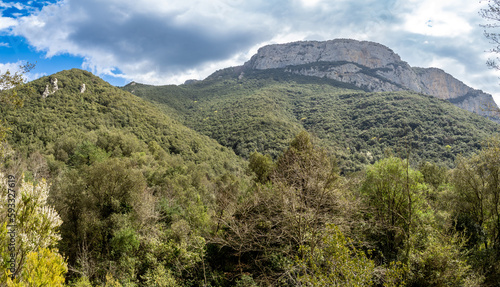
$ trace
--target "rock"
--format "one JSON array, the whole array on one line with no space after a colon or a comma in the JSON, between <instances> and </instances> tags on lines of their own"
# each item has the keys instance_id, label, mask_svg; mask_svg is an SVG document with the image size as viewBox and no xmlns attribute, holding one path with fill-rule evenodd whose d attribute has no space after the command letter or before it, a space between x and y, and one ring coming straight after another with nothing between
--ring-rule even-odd
<instances>
[{"instance_id":1,"label":"rock","mask_svg":"<svg viewBox=\"0 0 500 287\"><path fill-rule=\"evenodd\" d=\"M339 81L353 84L366 90L375 92L409 90L414 92L427 94L447 100L464 109L486 116L492 116L492 112L486 111L485 107L497 107L492 96L481 91L475 90L442 70L435 68L413 68L389 48L378 43L345 39L339 39L322 42L316 41L302 41L291 43L264 46L247 62L243 65L243 69L255 69L259 70L281 68L286 72L317 77L325 77Z\"/></svg>"},{"instance_id":2,"label":"rock","mask_svg":"<svg viewBox=\"0 0 500 287\"><path fill-rule=\"evenodd\" d=\"M43 93L42 94L42 98L45 98L43 99L47 98L47 97L50 93L49 88L49 84L47 84Z\"/></svg>"},{"instance_id":3,"label":"rock","mask_svg":"<svg viewBox=\"0 0 500 287\"><path fill-rule=\"evenodd\" d=\"M51 79L52 91L49 90L49 84L47 84L43 93L42 94L42 98L46 99L49 95L53 94L59 89L57 83L58 82L57 78L53 78Z\"/></svg>"},{"instance_id":4,"label":"rock","mask_svg":"<svg viewBox=\"0 0 500 287\"><path fill-rule=\"evenodd\" d=\"M82 83L82 85L80 89L80 93L84 93L86 89L85 83Z\"/></svg>"},{"instance_id":5,"label":"rock","mask_svg":"<svg viewBox=\"0 0 500 287\"><path fill-rule=\"evenodd\" d=\"M58 81L57 78L53 78L51 81L53 88L53 92L51 93L55 93L59 88L58 87L58 83L57 85Z\"/></svg>"},{"instance_id":6,"label":"rock","mask_svg":"<svg viewBox=\"0 0 500 287\"><path fill-rule=\"evenodd\" d=\"M401 62L400 57L391 50L383 45L372 42L351 40L347 39L339 39L321 42L315 41L304 41L285 44L271 45L260 48L257 54L252 57L245 65L254 69L262 69L281 68L292 65L298 65L316 62L333 62L344 61L356 63L371 68L377 68L384 67L391 63Z\"/></svg>"},{"instance_id":7,"label":"rock","mask_svg":"<svg viewBox=\"0 0 500 287\"><path fill-rule=\"evenodd\" d=\"M199 80L195 79L189 79L185 81L184 84L186 85L193 84L197 82L199 82Z\"/></svg>"}]
</instances>

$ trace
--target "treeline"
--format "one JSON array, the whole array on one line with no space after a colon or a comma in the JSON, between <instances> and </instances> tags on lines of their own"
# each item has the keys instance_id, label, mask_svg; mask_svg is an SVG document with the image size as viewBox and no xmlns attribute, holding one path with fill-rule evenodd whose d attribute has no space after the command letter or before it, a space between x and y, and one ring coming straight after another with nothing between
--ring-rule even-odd
<instances>
[{"instance_id":1,"label":"treeline","mask_svg":"<svg viewBox=\"0 0 500 287\"><path fill-rule=\"evenodd\" d=\"M169 155L153 146L134 151L134 138L125 144L123 135L115 134L115 139L122 140L122 150L132 149L131 153L117 153L113 136L103 133L94 141L82 141L64 162L64 171L51 175L46 157L34 152L28 161L18 161L17 168L24 171L24 178L17 183L25 190L32 190L31 197L24 195L19 212L27 215L17 224L26 227L25 234L41 234L18 244L49 267L43 272L70 286L398 286L495 286L500 278L500 245L499 140L491 140L475 155L459 158L454 169L423 161L417 168L409 166L408 160L389 155L360 172L342 177L335 160L323 149L315 146L307 132L301 132L276 160L257 152L251 153L246 175L242 176L226 173L210 179L204 171L187 163L175 166L164 159ZM38 272L27 260L14 281L20 284ZM53 228L37 230L33 217L46 222L46 226L60 225L56 232ZM56 211L51 217L42 215L52 205ZM28 209L30 200L39 205L39 209ZM3 232L2 247L7 246L7 235ZM47 186L41 178L48 175L51 185ZM10 153L10 170L12 174L14 156ZM30 242L41 249L27 248ZM3 194L8 189L4 180L2 190ZM48 238L41 243L38 238Z\"/></svg>"}]
</instances>

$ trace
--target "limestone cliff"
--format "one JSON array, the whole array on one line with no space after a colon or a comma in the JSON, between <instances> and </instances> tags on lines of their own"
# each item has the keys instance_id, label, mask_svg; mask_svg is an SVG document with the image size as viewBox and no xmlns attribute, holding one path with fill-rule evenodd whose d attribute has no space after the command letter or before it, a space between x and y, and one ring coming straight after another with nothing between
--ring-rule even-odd
<instances>
[{"instance_id":1,"label":"limestone cliff","mask_svg":"<svg viewBox=\"0 0 500 287\"><path fill-rule=\"evenodd\" d=\"M270 45L260 48L257 54L244 64L243 69L282 69L286 72L317 77L324 77L353 84L366 90L375 92L388 91L410 90L419 93L429 94L449 101L462 108L486 116L492 116L486 109L493 107L497 107L491 95L471 88L442 70L434 68L413 68L389 48L378 43L345 39L326 41L303 41L284 44Z\"/></svg>"}]
</instances>

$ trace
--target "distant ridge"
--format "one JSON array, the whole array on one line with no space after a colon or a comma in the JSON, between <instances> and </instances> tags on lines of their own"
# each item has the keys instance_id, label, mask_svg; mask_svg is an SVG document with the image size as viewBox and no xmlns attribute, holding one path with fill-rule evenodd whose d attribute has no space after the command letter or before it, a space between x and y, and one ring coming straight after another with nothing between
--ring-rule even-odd
<instances>
[{"instance_id":1,"label":"distant ridge","mask_svg":"<svg viewBox=\"0 0 500 287\"><path fill-rule=\"evenodd\" d=\"M373 42L348 39L338 39L326 41L304 41L264 46L247 62L243 65L244 69L262 70L271 69L284 69L285 72L331 79L352 84L371 92L407 90L430 95L450 101L455 105L466 110L488 117L496 117L487 108L498 108L491 95L479 90L473 89L444 71L436 68L420 68L412 67L391 49L381 44Z\"/></svg>"}]
</instances>

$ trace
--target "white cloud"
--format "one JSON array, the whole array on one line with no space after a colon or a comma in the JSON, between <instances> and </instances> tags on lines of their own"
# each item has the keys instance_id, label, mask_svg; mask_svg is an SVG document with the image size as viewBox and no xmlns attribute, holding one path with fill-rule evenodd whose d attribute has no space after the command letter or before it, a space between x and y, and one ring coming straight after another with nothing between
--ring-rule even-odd
<instances>
[{"instance_id":1,"label":"white cloud","mask_svg":"<svg viewBox=\"0 0 500 287\"><path fill-rule=\"evenodd\" d=\"M443 37L458 37L471 32L473 28L470 22L470 15L478 12L480 5L471 1L468 3L457 3L457 1L445 1L425 0L423 1L408 1L408 12L403 15L404 23L401 27L404 31L430 36Z\"/></svg>"},{"instance_id":2,"label":"white cloud","mask_svg":"<svg viewBox=\"0 0 500 287\"><path fill-rule=\"evenodd\" d=\"M365 0L361 1L343 0L330 1L322 0L256 0L252 1L238 0L107 0L63 0L54 4L46 5L42 10L16 20L9 18L0 18L0 29L12 29L16 35L25 37L33 47L46 53L47 57L64 54L80 56L85 59L83 67L102 75L112 75L139 82L154 84L181 83L190 78L204 78L217 69L242 64L263 45L303 40L326 40L338 38L351 38L378 42L392 49L411 65L424 67L435 66L443 69L466 83L491 93L500 89L486 83L485 78L492 83L499 81L492 71L487 69L484 63L485 53L490 47L479 26L483 19L477 13L484 3L467 0ZM0 7L6 3L0 2Z\"/></svg>"},{"instance_id":3,"label":"white cloud","mask_svg":"<svg viewBox=\"0 0 500 287\"><path fill-rule=\"evenodd\" d=\"M0 73L2 74L8 71L12 72L10 73L15 73L20 71L19 66L25 64L25 63L21 61L19 61L15 63L0 63Z\"/></svg>"},{"instance_id":4,"label":"white cloud","mask_svg":"<svg viewBox=\"0 0 500 287\"><path fill-rule=\"evenodd\" d=\"M0 30L3 30L11 27L16 25L17 23L18 22L14 19L9 17L0 17Z\"/></svg>"}]
</instances>

